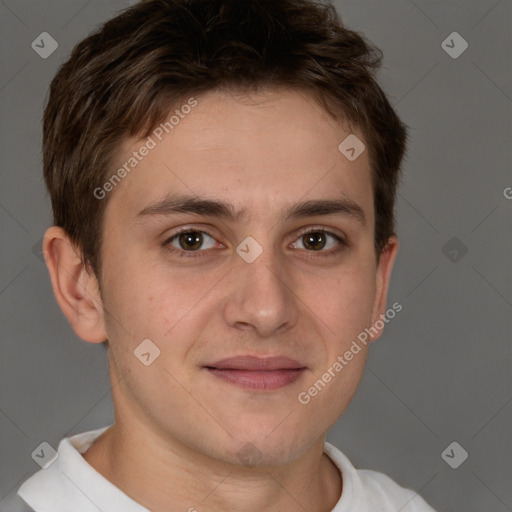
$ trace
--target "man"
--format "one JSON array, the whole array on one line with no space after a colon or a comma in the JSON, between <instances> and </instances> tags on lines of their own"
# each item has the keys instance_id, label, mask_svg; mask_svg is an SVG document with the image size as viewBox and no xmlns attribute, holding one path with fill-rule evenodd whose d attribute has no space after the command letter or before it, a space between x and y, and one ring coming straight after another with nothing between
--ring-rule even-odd
<instances>
[{"instance_id":1,"label":"man","mask_svg":"<svg viewBox=\"0 0 512 512\"><path fill-rule=\"evenodd\" d=\"M114 425L61 440L57 460L24 483L18 494L37 512L250 511L302 510L311 512L432 511L422 498L378 472L356 469L338 449L325 442L325 434L347 407L361 379L369 343L379 337L390 313L402 306L386 304L389 280L398 248L392 212L407 132L371 74L379 63L379 53L358 34L342 27L332 7L306 0L150 0L136 4L79 44L53 80L44 118L44 172L55 218L42 246L57 301L78 336L89 342L107 344L115 415Z\"/></svg>"}]
</instances>

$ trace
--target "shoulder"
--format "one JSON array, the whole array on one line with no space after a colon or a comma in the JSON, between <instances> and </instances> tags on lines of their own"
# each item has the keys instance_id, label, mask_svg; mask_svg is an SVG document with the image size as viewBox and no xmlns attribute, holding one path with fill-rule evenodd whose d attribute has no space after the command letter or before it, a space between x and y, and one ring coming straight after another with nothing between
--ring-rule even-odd
<instances>
[{"instance_id":1,"label":"shoulder","mask_svg":"<svg viewBox=\"0 0 512 512\"><path fill-rule=\"evenodd\" d=\"M16 494L10 493L1 500L0 508L1 512L35 512L33 508L31 507L23 500Z\"/></svg>"},{"instance_id":2,"label":"shoulder","mask_svg":"<svg viewBox=\"0 0 512 512\"><path fill-rule=\"evenodd\" d=\"M357 470L368 498L369 504L376 507L381 510L382 504L385 503L388 507L390 511L400 510L402 512L435 512L433 508L414 490L402 487L389 477L383 473L371 470Z\"/></svg>"},{"instance_id":3,"label":"shoulder","mask_svg":"<svg viewBox=\"0 0 512 512\"><path fill-rule=\"evenodd\" d=\"M343 490L338 506L333 512L343 512L354 507L361 511L395 512L399 510L403 512L436 512L415 490L402 487L384 473L365 469L356 469L349 460L340 450L329 443L325 443L325 451L341 472L343 480Z\"/></svg>"},{"instance_id":4,"label":"shoulder","mask_svg":"<svg viewBox=\"0 0 512 512\"><path fill-rule=\"evenodd\" d=\"M69 491L68 486L69 482L67 482L63 479L63 475L58 469L58 464L55 463L47 469L41 469L24 481L16 493L23 500L25 508L29 506L34 508L21 509L20 512L31 512L34 510L55 510L55 496L64 495Z\"/></svg>"},{"instance_id":5,"label":"shoulder","mask_svg":"<svg viewBox=\"0 0 512 512\"><path fill-rule=\"evenodd\" d=\"M98 429L62 439L54 456L46 465L23 482L16 494L30 507L28 511L68 512L70 502L77 506L73 510L90 510L90 500L84 499L84 490L87 486L94 487L106 485L101 476L91 467L87 463L81 455L104 430L109 427ZM20 512L27 512L22 508Z\"/></svg>"}]
</instances>

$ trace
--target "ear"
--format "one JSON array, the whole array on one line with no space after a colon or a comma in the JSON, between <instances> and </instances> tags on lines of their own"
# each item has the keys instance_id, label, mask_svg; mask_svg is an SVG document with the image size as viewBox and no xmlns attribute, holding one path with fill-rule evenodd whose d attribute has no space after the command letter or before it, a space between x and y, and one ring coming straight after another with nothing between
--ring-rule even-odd
<instances>
[{"instance_id":1,"label":"ear","mask_svg":"<svg viewBox=\"0 0 512 512\"><path fill-rule=\"evenodd\" d=\"M371 341L375 341L381 336L384 329L384 325L380 329L375 326L376 322L385 323L382 319L385 315L387 303L387 296L390 279L394 262L398 252L399 242L397 236L391 236L388 240L388 242L381 253L377 264L376 277L376 286L374 306L373 309L371 326L373 327L372 332L376 329L380 332L376 334L371 334Z\"/></svg>"},{"instance_id":2,"label":"ear","mask_svg":"<svg viewBox=\"0 0 512 512\"><path fill-rule=\"evenodd\" d=\"M104 311L98 282L94 274L82 261L78 248L73 244L65 231L61 227L53 226L46 231L43 241L43 251L46 263L48 268L55 297L61 309L77 335L86 342L97 343L104 342L107 338L104 320Z\"/></svg>"}]
</instances>

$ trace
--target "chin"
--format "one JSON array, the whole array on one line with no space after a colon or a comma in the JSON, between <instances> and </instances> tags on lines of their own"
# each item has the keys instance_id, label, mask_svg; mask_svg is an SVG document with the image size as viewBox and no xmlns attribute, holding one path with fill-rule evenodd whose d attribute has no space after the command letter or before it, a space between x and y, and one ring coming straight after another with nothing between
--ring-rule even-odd
<instances>
[{"instance_id":1,"label":"chin","mask_svg":"<svg viewBox=\"0 0 512 512\"><path fill-rule=\"evenodd\" d=\"M219 453L219 444L215 444L215 451L218 452L218 457L227 463L245 467L264 466L274 466L283 465L291 462L298 458L303 452L311 444L311 440L299 439L290 435L289 431L284 430L280 435L269 435L269 430L257 432L252 431L250 436L247 432L233 438L228 439L224 449Z\"/></svg>"}]
</instances>

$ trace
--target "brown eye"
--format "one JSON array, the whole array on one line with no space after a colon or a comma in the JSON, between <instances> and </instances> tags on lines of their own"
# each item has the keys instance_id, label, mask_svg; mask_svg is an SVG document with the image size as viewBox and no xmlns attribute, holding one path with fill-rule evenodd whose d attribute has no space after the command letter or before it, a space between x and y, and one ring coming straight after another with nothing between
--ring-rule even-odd
<instances>
[{"instance_id":1,"label":"brown eye","mask_svg":"<svg viewBox=\"0 0 512 512\"><path fill-rule=\"evenodd\" d=\"M297 241L292 244L294 248L303 249L309 252L318 252L322 253L326 256L335 253L339 250L339 246L345 246L346 244L343 238L333 233L319 229L311 230L301 235Z\"/></svg>"},{"instance_id":2,"label":"brown eye","mask_svg":"<svg viewBox=\"0 0 512 512\"><path fill-rule=\"evenodd\" d=\"M324 248L326 244L326 238L325 233L321 232L311 232L302 236L303 244L307 249L311 249L315 251L320 250Z\"/></svg>"},{"instance_id":3,"label":"brown eye","mask_svg":"<svg viewBox=\"0 0 512 512\"><path fill-rule=\"evenodd\" d=\"M167 240L164 245L169 245L178 252L205 252L202 250L207 249L214 248L216 244L216 240L207 233L203 231L187 230L183 230ZM206 245L208 241L210 245Z\"/></svg>"},{"instance_id":4,"label":"brown eye","mask_svg":"<svg viewBox=\"0 0 512 512\"><path fill-rule=\"evenodd\" d=\"M187 232L179 235L178 240L181 248L185 250L195 250L200 248L203 242L202 238L202 234L198 232Z\"/></svg>"}]
</instances>

